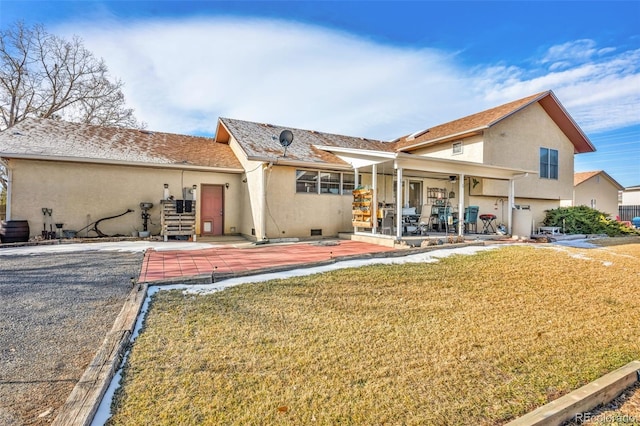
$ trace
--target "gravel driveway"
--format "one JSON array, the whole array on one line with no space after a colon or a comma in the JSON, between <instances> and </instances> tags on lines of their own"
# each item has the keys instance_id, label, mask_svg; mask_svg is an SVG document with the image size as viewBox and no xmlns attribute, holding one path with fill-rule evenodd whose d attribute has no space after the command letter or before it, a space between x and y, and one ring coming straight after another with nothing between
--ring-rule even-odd
<instances>
[{"instance_id":1,"label":"gravel driveway","mask_svg":"<svg viewBox=\"0 0 640 426\"><path fill-rule=\"evenodd\" d=\"M5 249L0 249L0 425L48 425L54 418L97 351L119 312L131 287L130 277L138 277L144 252L87 251L22 255L1 253Z\"/></svg>"}]
</instances>

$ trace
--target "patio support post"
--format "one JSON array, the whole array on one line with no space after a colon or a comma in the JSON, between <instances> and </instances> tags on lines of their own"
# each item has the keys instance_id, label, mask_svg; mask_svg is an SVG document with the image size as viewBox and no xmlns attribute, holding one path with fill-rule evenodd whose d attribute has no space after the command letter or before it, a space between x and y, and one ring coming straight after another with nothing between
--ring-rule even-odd
<instances>
[{"instance_id":1,"label":"patio support post","mask_svg":"<svg viewBox=\"0 0 640 426\"><path fill-rule=\"evenodd\" d=\"M465 226L464 217L464 180L465 176L462 172L458 177L459 181L458 190L459 197L458 204L458 236L461 237L464 235L464 224Z\"/></svg>"},{"instance_id":2,"label":"patio support post","mask_svg":"<svg viewBox=\"0 0 640 426\"><path fill-rule=\"evenodd\" d=\"M359 169L354 167L354 178L355 180L354 185L354 189L358 189L359 185ZM355 234L357 231L357 227L355 226L353 228Z\"/></svg>"},{"instance_id":3,"label":"patio support post","mask_svg":"<svg viewBox=\"0 0 640 426\"><path fill-rule=\"evenodd\" d=\"M260 222L261 228L260 233L256 232L256 237L261 239L257 241L264 241L268 240L267 233L267 219L266 215L267 195L266 187L267 177L267 173L270 172L271 167L271 163L263 163L262 168L262 178L261 189L262 193L261 200L261 218Z\"/></svg>"},{"instance_id":4,"label":"patio support post","mask_svg":"<svg viewBox=\"0 0 640 426\"><path fill-rule=\"evenodd\" d=\"M402 233L402 207L402 189L403 169L395 163L394 165L396 168L397 175L396 201L396 239L401 241Z\"/></svg>"},{"instance_id":5,"label":"patio support post","mask_svg":"<svg viewBox=\"0 0 640 426\"><path fill-rule=\"evenodd\" d=\"M377 164L372 164L372 192L373 192L371 209L372 219L372 234L377 234L377 214L378 210L377 205L378 207L377 196Z\"/></svg>"}]
</instances>

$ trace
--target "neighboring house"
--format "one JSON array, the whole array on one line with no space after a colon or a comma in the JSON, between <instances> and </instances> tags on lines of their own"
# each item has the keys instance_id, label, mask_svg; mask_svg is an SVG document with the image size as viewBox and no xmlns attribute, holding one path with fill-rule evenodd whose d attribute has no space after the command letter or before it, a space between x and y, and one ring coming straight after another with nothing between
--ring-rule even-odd
<instances>
[{"instance_id":1,"label":"neighboring house","mask_svg":"<svg viewBox=\"0 0 640 426\"><path fill-rule=\"evenodd\" d=\"M624 221L631 221L635 218L640 217L640 185L627 187L620 192L620 205L618 209L620 219Z\"/></svg>"},{"instance_id":2,"label":"neighboring house","mask_svg":"<svg viewBox=\"0 0 640 426\"><path fill-rule=\"evenodd\" d=\"M618 182L605 172L601 171L578 172L574 176L574 189L573 206L587 206L605 213L614 219L618 214L618 203L619 199L618 192L624 188Z\"/></svg>"},{"instance_id":3,"label":"neighboring house","mask_svg":"<svg viewBox=\"0 0 640 426\"><path fill-rule=\"evenodd\" d=\"M10 163L9 219L28 219L37 235L42 218L41 207L51 207L56 221L65 223L65 229L78 229L94 220L136 206L143 200L159 204L165 183L177 198L195 185L198 202L196 233L213 235L237 233L258 240L293 237L335 236L343 232L390 241L403 237L403 207L415 208L418 214L440 202L443 194L452 209L462 212L466 206L479 206L481 213L495 214L511 233L519 224L522 236L543 219L545 211L573 198L574 154L596 150L550 90L388 142L223 118L219 118L215 139L209 139L133 130L105 128L47 120L30 119L0 133L0 155ZM382 235L375 220L371 229L352 227L352 189L359 187L372 188L374 205L394 213L393 235ZM105 231L122 233L141 224L138 213L114 220ZM278 138L285 129L293 132L293 142L285 151ZM525 223L519 223L514 206L529 207ZM152 221L159 222L159 210L152 210ZM204 221L214 215L216 226Z\"/></svg>"},{"instance_id":4,"label":"neighboring house","mask_svg":"<svg viewBox=\"0 0 640 426\"><path fill-rule=\"evenodd\" d=\"M624 188L621 193L621 205L640 205L640 185L636 185L638 186L633 186Z\"/></svg>"}]
</instances>

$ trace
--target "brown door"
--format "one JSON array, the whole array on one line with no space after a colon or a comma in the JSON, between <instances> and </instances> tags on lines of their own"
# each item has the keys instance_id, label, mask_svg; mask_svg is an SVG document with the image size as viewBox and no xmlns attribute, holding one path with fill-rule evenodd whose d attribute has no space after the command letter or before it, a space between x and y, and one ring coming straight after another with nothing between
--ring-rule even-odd
<instances>
[{"instance_id":1,"label":"brown door","mask_svg":"<svg viewBox=\"0 0 640 426\"><path fill-rule=\"evenodd\" d=\"M214 236L223 234L223 212L224 208L223 197L223 185L203 185L201 189L201 235L205 235Z\"/></svg>"}]
</instances>

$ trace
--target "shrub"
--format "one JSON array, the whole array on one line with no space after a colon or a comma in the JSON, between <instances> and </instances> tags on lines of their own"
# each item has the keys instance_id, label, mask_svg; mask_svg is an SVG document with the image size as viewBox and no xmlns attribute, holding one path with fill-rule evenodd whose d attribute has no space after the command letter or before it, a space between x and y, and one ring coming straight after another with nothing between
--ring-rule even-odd
<instances>
[{"instance_id":1,"label":"shrub","mask_svg":"<svg viewBox=\"0 0 640 426\"><path fill-rule=\"evenodd\" d=\"M561 228L565 233L572 234L605 234L609 236L638 235L637 231L615 220L608 219L606 214L590 207L581 206L575 207L561 207L556 209L548 210L544 222L545 226L556 226Z\"/></svg>"}]
</instances>

